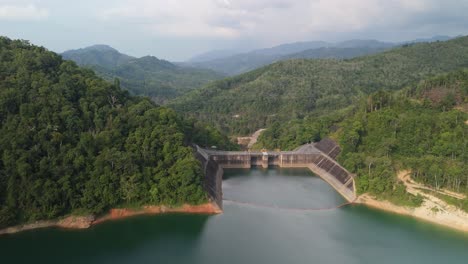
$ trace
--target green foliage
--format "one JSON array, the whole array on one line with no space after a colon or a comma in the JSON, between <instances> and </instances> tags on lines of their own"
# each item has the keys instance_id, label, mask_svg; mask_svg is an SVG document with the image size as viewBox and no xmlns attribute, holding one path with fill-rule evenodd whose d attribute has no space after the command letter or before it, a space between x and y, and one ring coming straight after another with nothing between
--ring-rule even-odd
<instances>
[{"instance_id":1,"label":"green foliage","mask_svg":"<svg viewBox=\"0 0 468 264\"><path fill-rule=\"evenodd\" d=\"M277 121L283 123L295 119L301 120L305 117L319 117L359 102L363 95L373 93L380 90L398 90L431 76L468 66L468 36L445 42L415 44L407 47L394 49L380 54L345 60L298 60L282 61L251 72L210 84L176 99L170 105L179 111L215 125L220 129L231 134L248 134L271 125ZM376 103L371 106L375 111L385 106L385 98L376 98ZM453 102L452 98L447 98L448 106Z\"/></svg>"},{"instance_id":2,"label":"green foliage","mask_svg":"<svg viewBox=\"0 0 468 264\"><path fill-rule=\"evenodd\" d=\"M184 120L172 110L158 106L148 99L131 97L127 92L118 88L118 81L113 85L95 76L92 71L80 68L70 61L63 61L61 57L40 47L33 46L25 41L14 41L0 37L0 227L32 220L55 218L72 212L86 212L99 213L111 207L126 204L163 203L169 205L185 203L200 203L207 199L202 188L202 171L188 144L199 140L200 134L212 128L206 126L202 129L191 121ZM211 130L206 139L211 144L221 145L225 139ZM195 129L199 131L196 138L191 137Z\"/></svg>"},{"instance_id":3,"label":"green foliage","mask_svg":"<svg viewBox=\"0 0 468 264\"><path fill-rule=\"evenodd\" d=\"M292 150L301 145L312 142L317 142L328 135L334 128L335 130L334 124L342 120L347 112L346 110L344 111L336 111L332 113L318 117L312 115L304 117L303 119L295 119L282 123L278 121L275 122L271 125L262 133L254 147L254 148L259 149L265 148L271 150L275 149Z\"/></svg>"},{"instance_id":4,"label":"green foliage","mask_svg":"<svg viewBox=\"0 0 468 264\"><path fill-rule=\"evenodd\" d=\"M459 192L468 193L468 179L466 175L468 160L466 149L468 142L468 126L464 123L468 118L468 114L455 109L435 103L423 103L427 99L425 91L432 91L440 94L439 88L441 83L445 84L444 90L450 90L458 97L457 102L462 103L467 99L463 84L468 82L468 71L462 71L440 76L424 82L414 88L410 88L394 93L379 92L369 95L367 99L359 108L361 110L348 117L341 125L339 140L343 150L339 158L343 165L351 171L358 174L357 189L359 193L371 193L396 202L412 202L406 198L400 201L404 196L404 186L396 181L396 169L411 169L413 179L435 188L446 188Z\"/></svg>"},{"instance_id":5,"label":"green foliage","mask_svg":"<svg viewBox=\"0 0 468 264\"><path fill-rule=\"evenodd\" d=\"M468 127L465 123L468 119L468 114L459 110L467 106L468 71L458 71L432 78L395 92L378 91L367 96L363 96L351 107L324 115L315 116L311 114L301 119L273 123L260 137L257 146L259 148L266 147L270 149L278 148L290 150L310 141L317 141L326 136L335 138L343 149L339 159L340 163L350 171L358 175L356 188L358 193L370 193L400 205L415 206L421 204L422 198L407 194L402 183L397 182L396 171L407 168L413 172L413 179L436 188L446 188L459 192L468 193L468 179L466 175L468 160L467 148L468 144ZM449 105L440 103L447 92L451 93L456 100Z\"/></svg>"},{"instance_id":6,"label":"green foliage","mask_svg":"<svg viewBox=\"0 0 468 264\"><path fill-rule=\"evenodd\" d=\"M167 61L150 56L139 58L134 58L120 53L111 47L98 45L78 50L68 51L62 54L65 59L69 59L74 61L80 65L88 67L92 69L101 77L109 81L119 80L120 86L134 95L139 95L148 96L158 103L164 103L168 100L213 81L222 78L222 75L210 70L190 68L178 66Z\"/></svg>"}]
</instances>

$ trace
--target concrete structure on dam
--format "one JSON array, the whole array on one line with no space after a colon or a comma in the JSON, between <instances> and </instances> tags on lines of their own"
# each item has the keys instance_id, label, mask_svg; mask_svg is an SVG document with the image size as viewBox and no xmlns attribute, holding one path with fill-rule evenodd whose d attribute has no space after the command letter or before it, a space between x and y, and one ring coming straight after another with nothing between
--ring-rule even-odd
<instances>
[{"instance_id":1,"label":"concrete structure on dam","mask_svg":"<svg viewBox=\"0 0 468 264\"><path fill-rule=\"evenodd\" d=\"M265 168L272 166L276 166L286 168L308 168L315 174L319 176L327 182L347 200L350 202L354 201L356 197L355 190L354 175L350 173L338 163L335 159L340 152L339 146L333 140L325 139L317 143L307 144L300 147L293 151L281 151L277 152L273 151L224 151L204 149L196 145L197 154L197 158L201 161L205 175L205 189L218 206L222 209L222 181L223 169L242 168L250 168L253 166L259 166Z\"/></svg>"}]
</instances>

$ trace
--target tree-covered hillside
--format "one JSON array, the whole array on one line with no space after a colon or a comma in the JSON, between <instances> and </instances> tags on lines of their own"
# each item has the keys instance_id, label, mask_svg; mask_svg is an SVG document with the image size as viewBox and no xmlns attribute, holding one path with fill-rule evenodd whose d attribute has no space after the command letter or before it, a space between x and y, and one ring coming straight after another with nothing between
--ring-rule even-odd
<instances>
[{"instance_id":1,"label":"tree-covered hillside","mask_svg":"<svg viewBox=\"0 0 468 264\"><path fill-rule=\"evenodd\" d=\"M366 101L362 102L354 114L346 118L341 124L341 128L336 135L343 149L340 160L347 168L359 175L357 187L360 193L367 192L381 196L398 198L401 187L395 176L398 170L406 169L412 171L412 178L437 189L444 188L468 194L468 115L466 111L468 104L468 71L460 71L421 82L420 84L393 94L381 91L367 97ZM468 198L459 204L468 211Z\"/></svg>"},{"instance_id":2,"label":"tree-covered hillside","mask_svg":"<svg viewBox=\"0 0 468 264\"><path fill-rule=\"evenodd\" d=\"M175 100L171 105L179 111L217 125L225 131L237 134L246 134L271 124L275 121L282 121L309 116L313 118L349 106L358 99L360 95L367 94L380 90L396 90L427 77L464 67L468 67L468 37L463 37L445 42L410 44L399 48L375 55L346 60L296 60L284 61L238 76L219 81L197 90Z\"/></svg>"},{"instance_id":3,"label":"tree-covered hillside","mask_svg":"<svg viewBox=\"0 0 468 264\"><path fill-rule=\"evenodd\" d=\"M201 87L206 84L215 80L222 79L222 75L210 70L182 67L173 64L167 61L157 59L156 57L148 56L132 60L127 63L121 65L113 68L107 68L96 66L90 66L97 74L110 81L116 78L120 80L122 88L127 89L131 94L147 96L159 103L164 103L168 100L184 94L194 89Z\"/></svg>"},{"instance_id":4,"label":"tree-covered hillside","mask_svg":"<svg viewBox=\"0 0 468 264\"><path fill-rule=\"evenodd\" d=\"M83 66L93 69L98 75L109 81L113 82L117 78L120 82L120 86L134 95L139 95L148 96L158 103L164 103L168 100L186 93L191 90L202 86L212 81L222 79L223 75L210 70L178 66L168 61L162 60L152 56L147 56L140 58L136 58L125 55L110 47L98 45L83 49L64 52L62 56L66 59L72 60Z\"/></svg>"},{"instance_id":5,"label":"tree-covered hillside","mask_svg":"<svg viewBox=\"0 0 468 264\"><path fill-rule=\"evenodd\" d=\"M158 106L146 98L134 98L120 88L97 77L91 70L79 68L74 62L62 60L60 56L41 47L33 46L26 42L0 37L0 227L40 219L48 219L74 212L100 213L107 208L124 204L161 204L200 203L206 199L202 186L202 174L199 162L194 157L192 148L186 146L195 140L216 144L226 141L217 132L183 119L172 110Z\"/></svg>"},{"instance_id":6,"label":"tree-covered hillside","mask_svg":"<svg viewBox=\"0 0 468 264\"><path fill-rule=\"evenodd\" d=\"M274 123L259 139L257 147L292 149L308 141L315 141L330 135L339 142L343 150L339 158L340 163L357 175L357 188L359 193L370 193L400 204L415 204L418 199L405 194L405 189L396 176L398 170L411 170L413 179L437 189L444 188L468 194L468 71L465 70L435 77L395 92L379 91L363 97L352 107L320 117L314 117L283 123ZM468 211L468 199L455 201L456 205Z\"/></svg>"}]
</instances>

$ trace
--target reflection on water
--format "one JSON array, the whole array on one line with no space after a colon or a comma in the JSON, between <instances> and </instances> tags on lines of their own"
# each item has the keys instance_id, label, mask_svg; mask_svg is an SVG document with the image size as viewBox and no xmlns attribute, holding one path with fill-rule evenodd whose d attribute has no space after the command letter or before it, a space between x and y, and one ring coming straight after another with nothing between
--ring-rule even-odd
<instances>
[{"instance_id":1,"label":"reflection on water","mask_svg":"<svg viewBox=\"0 0 468 264\"><path fill-rule=\"evenodd\" d=\"M344 263L348 264L377 263L466 263L468 256L468 236L409 218L377 211L360 206L354 206L328 211L304 212L287 212L273 208L255 208L239 204L225 203L223 214L214 216L188 215L177 214L154 216L143 216L105 223L86 230L75 230L45 229L0 237L0 252L2 263L185 263ZM344 200L326 183L306 170L294 169L232 170L226 171L223 187L225 197L236 200L289 207L319 208L341 204Z\"/></svg>"}]
</instances>

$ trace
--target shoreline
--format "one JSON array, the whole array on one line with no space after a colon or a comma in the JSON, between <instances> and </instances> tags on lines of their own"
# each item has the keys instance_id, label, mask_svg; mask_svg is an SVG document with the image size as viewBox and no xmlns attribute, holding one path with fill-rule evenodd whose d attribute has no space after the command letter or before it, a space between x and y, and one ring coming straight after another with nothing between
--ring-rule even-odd
<instances>
[{"instance_id":1,"label":"shoreline","mask_svg":"<svg viewBox=\"0 0 468 264\"><path fill-rule=\"evenodd\" d=\"M132 217L132 216L143 215L156 215L168 213L206 214L209 215L219 214L223 212L213 201L198 205L194 205L184 204L178 207L158 206L150 205L144 206L140 209L122 208L118 208L110 209L109 212L102 216L96 218L94 215L80 216L68 216L62 219L38 221L31 223L8 227L0 230L0 235L14 234L20 232L44 228L56 227L64 229L87 229L91 227L105 222Z\"/></svg>"},{"instance_id":2,"label":"shoreline","mask_svg":"<svg viewBox=\"0 0 468 264\"><path fill-rule=\"evenodd\" d=\"M413 218L441 226L466 233L468 233L468 213L465 212L451 205L449 205L442 201L436 204L429 200L425 200L421 206L415 208L403 206L399 206L385 200L379 200L368 194L363 194L357 198L354 204L363 205L367 207L392 213L413 217ZM438 208L436 212L433 208Z\"/></svg>"},{"instance_id":3,"label":"shoreline","mask_svg":"<svg viewBox=\"0 0 468 264\"><path fill-rule=\"evenodd\" d=\"M62 219L54 220L47 220L4 228L0 230L0 235L12 234L37 229L55 227L65 229L87 229L91 227L102 223L131 217L141 215L156 215L170 213L205 214L213 215L222 213L222 211L214 202L210 202L200 205L191 205L185 204L179 207L157 206L152 205L144 206L140 209L122 208L118 208L110 209L105 215L98 217L92 215L84 216L69 216ZM356 199L352 204L361 205L378 210L412 217L416 219L466 233L468 233L468 213L457 208L442 201L435 204L432 200L425 200L421 206L416 208L396 205L386 200L379 200L368 194L363 194ZM437 206L437 211L431 210Z\"/></svg>"}]
</instances>

